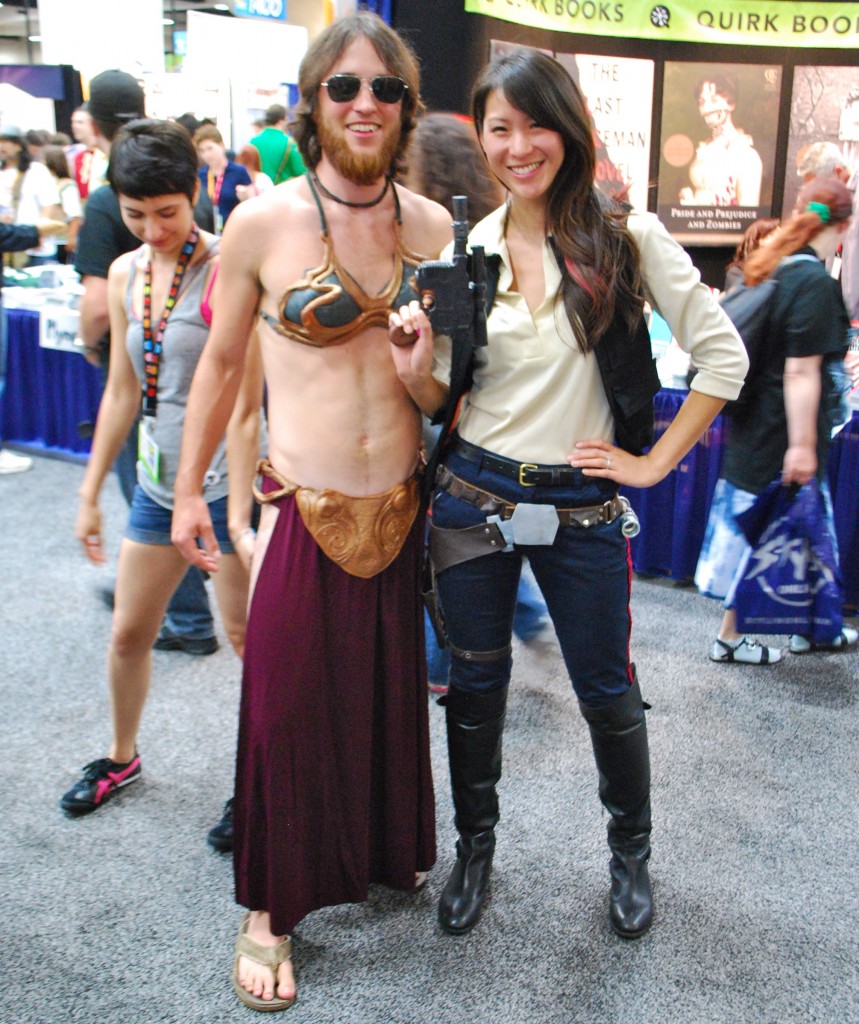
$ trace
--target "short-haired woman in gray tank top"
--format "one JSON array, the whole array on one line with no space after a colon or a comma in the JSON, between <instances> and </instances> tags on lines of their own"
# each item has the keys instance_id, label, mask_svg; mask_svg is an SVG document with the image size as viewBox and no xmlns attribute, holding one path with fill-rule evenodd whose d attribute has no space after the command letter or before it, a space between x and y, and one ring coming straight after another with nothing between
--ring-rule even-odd
<instances>
[{"instance_id":1,"label":"short-haired woman in gray tank top","mask_svg":"<svg viewBox=\"0 0 859 1024\"><path fill-rule=\"evenodd\" d=\"M108 658L113 734L109 755L88 763L80 780L60 799L63 810L78 816L97 810L121 788L142 777L136 738L151 676L151 650L169 599L188 566L171 541L173 490L181 442L187 396L196 365L208 335L210 320L209 296L217 270L218 238L196 228L193 211L198 189L197 156L188 134L174 122L140 119L125 126L113 141L109 174L125 224L143 243L139 249L121 256L111 265L108 278L111 344L109 375L99 410L92 450L82 484L75 533L90 561L105 562L99 501L101 486L139 415L138 480L119 556L114 617ZM227 449L231 435L253 422L262 394L261 368L252 345L240 400L227 433L210 464L204 498L210 510L223 558L213 580L226 632L237 654L243 655L249 573L232 544L248 532L252 506L249 467L232 465L234 481L228 509Z\"/></svg>"}]
</instances>

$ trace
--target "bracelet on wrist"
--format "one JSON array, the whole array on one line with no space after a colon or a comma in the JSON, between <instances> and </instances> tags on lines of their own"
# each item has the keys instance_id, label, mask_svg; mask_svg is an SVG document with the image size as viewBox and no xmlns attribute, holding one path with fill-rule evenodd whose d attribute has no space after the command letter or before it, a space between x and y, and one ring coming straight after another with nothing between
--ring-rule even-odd
<instances>
[{"instance_id":1,"label":"bracelet on wrist","mask_svg":"<svg viewBox=\"0 0 859 1024\"><path fill-rule=\"evenodd\" d=\"M236 535L234 543L238 543L245 536L249 534L255 538L256 536L256 531L252 526L247 526L238 532L238 534Z\"/></svg>"}]
</instances>

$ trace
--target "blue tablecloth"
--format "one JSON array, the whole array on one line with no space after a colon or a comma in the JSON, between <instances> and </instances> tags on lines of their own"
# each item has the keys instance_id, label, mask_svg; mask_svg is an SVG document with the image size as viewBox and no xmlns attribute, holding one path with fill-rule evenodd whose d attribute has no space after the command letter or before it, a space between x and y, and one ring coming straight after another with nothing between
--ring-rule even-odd
<instances>
[{"instance_id":1,"label":"blue tablecloth","mask_svg":"<svg viewBox=\"0 0 859 1024\"><path fill-rule=\"evenodd\" d=\"M39 315L37 311L8 309L8 349L6 387L0 401L0 436L5 441L30 447L36 451L45 450L68 456L86 456L91 448L89 439L78 434L80 423L94 424L101 395L101 373L77 353L41 348L39 344Z\"/></svg>"},{"instance_id":2,"label":"blue tablecloth","mask_svg":"<svg viewBox=\"0 0 859 1024\"><path fill-rule=\"evenodd\" d=\"M633 566L640 573L689 580L693 577L703 538L713 493L720 469L724 426L721 415L674 471L660 483L644 491L623 486L622 492L630 499L641 520L641 532L631 543ZM859 604L859 413L854 413L851 423L835 438L830 459L829 475L846 601L850 608ZM688 392L664 388L655 399L655 422L657 439L672 421Z\"/></svg>"},{"instance_id":3,"label":"blue tablecloth","mask_svg":"<svg viewBox=\"0 0 859 1024\"><path fill-rule=\"evenodd\" d=\"M854 412L851 422L834 439L829 468L829 481L832 495L836 533L839 545L840 564L843 578L846 602L851 607L859 606L859 412Z\"/></svg>"}]
</instances>

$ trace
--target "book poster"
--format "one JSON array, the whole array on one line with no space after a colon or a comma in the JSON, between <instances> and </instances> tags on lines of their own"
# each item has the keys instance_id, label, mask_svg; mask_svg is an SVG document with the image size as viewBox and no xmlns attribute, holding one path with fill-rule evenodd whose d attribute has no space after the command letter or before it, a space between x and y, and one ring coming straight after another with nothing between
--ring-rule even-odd
<instances>
[{"instance_id":1,"label":"book poster","mask_svg":"<svg viewBox=\"0 0 859 1024\"><path fill-rule=\"evenodd\" d=\"M658 216L681 244L735 244L754 219L772 216L773 180L782 68L774 65L738 65L683 62L665 62L657 203Z\"/></svg>"},{"instance_id":2,"label":"book poster","mask_svg":"<svg viewBox=\"0 0 859 1024\"><path fill-rule=\"evenodd\" d=\"M585 97L593 121L597 155L597 184L606 193L624 197L635 210L646 211L651 140L652 102L654 71L654 61L642 59L559 53L555 56L576 81Z\"/></svg>"},{"instance_id":3,"label":"book poster","mask_svg":"<svg viewBox=\"0 0 859 1024\"><path fill-rule=\"evenodd\" d=\"M830 143L838 148L846 168L855 171L859 166L859 67L831 66L800 66L795 68L791 104L782 215L787 216L792 210L802 183L799 172L808 147L820 143Z\"/></svg>"}]
</instances>

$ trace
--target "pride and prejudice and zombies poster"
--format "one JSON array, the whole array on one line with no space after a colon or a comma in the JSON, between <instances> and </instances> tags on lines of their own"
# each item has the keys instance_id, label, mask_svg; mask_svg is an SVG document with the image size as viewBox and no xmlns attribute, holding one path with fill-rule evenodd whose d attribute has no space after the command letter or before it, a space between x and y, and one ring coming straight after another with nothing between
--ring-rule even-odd
<instances>
[{"instance_id":1,"label":"pride and prejudice and zombies poster","mask_svg":"<svg viewBox=\"0 0 859 1024\"><path fill-rule=\"evenodd\" d=\"M711 64L692 62L667 62L665 66L656 213L681 244L734 244L756 218L771 216L782 69L772 65Z\"/></svg>"}]
</instances>

